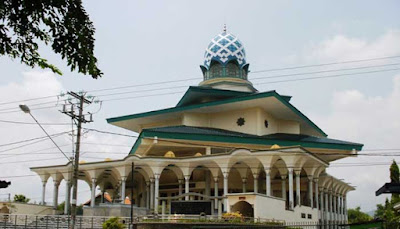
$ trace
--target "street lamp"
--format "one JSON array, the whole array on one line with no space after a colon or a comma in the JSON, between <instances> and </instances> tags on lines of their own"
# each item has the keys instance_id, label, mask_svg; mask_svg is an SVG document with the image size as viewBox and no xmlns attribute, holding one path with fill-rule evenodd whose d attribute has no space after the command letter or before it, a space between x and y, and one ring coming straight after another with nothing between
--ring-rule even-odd
<instances>
[{"instance_id":1,"label":"street lamp","mask_svg":"<svg viewBox=\"0 0 400 229\"><path fill-rule=\"evenodd\" d=\"M61 149L51 137L43 127L36 119L32 114L28 106L23 104L20 104L19 106L21 110L25 113L29 114L40 127L45 133L53 143L59 150L67 159L68 161L72 161L71 160Z\"/></svg>"}]
</instances>

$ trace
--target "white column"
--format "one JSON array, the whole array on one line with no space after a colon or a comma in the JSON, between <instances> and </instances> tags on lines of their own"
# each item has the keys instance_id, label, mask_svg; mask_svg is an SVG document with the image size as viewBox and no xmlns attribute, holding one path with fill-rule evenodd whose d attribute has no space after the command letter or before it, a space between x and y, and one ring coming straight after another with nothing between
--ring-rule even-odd
<instances>
[{"instance_id":1,"label":"white column","mask_svg":"<svg viewBox=\"0 0 400 229\"><path fill-rule=\"evenodd\" d=\"M247 178L242 178L242 193L246 193L247 191Z\"/></svg>"},{"instance_id":2,"label":"white column","mask_svg":"<svg viewBox=\"0 0 400 229\"><path fill-rule=\"evenodd\" d=\"M154 209L154 178L150 178L150 209Z\"/></svg>"},{"instance_id":3,"label":"white column","mask_svg":"<svg viewBox=\"0 0 400 229\"><path fill-rule=\"evenodd\" d=\"M126 193L126 177L121 177L121 203L123 204L125 203ZM132 184L133 186L133 181Z\"/></svg>"},{"instance_id":4,"label":"white column","mask_svg":"<svg viewBox=\"0 0 400 229\"><path fill-rule=\"evenodd\" d=\"M95 201L96 185L96 178L92 178L92 182L91 193L91 207L94 207L95 205Z\"/></svg>"},{"instance_id":5,"label":"white column","mask_svg":"<svg viewBox=\"0 0 400 229\"><path fill-rule=\"evenodd\" d=\"M309 195L309 199L310 207L313 208L314 206L312 205L314 205L313 201L314 203L313 194L313 176L310 176L308 177L309 181L309 185L308 189Z\"/></svg>"},{"instance_id":6,"label":"white column","mask_svg":"<svg viewBox=\"0 0 400 229\"><path fill-rule=\"evenodd\" d=\"M210 174L209 170L205 170L205 194L207 197L211 196L211 185Z\"/></svg>"},{"instance_id":7,"label":"white column","mask_svg":"<svg viewBox=\"0 0 400 229\"><path fill-rule=\"evenodd\" d=\"M206 155L211 155L211 147L206 147Z\"/></svg>"},{"instance_id":8,"label":"white column","mask_svg":"<svg viewBox=\"0 0 400 229\"><path fill-rule=\"evenodd\" d=\"M344 219L343 214L342 208L343 210L343 199L342 194L338 194L340 195L340 200L339 198L340 202L339 210L340 212L340 219L343 224Z\"/></svg>"},{"instance_id":9,"label":"white column","mask_svg":"<svg viewBox=\"0 0 400 229\"><path fill-rule=\"evenodd\" d=\"M286 176L281 176L282 181L281 179L282 191L282 199L286 200Z\"/></svg>"},{"instance_id":10,"label":"white column","mask_svg":"<svg viewBox=\"0 0 400 229\"><path fill-rule=\"evenodd\" d=\"M320 218L323 222L325 220L324 213L324 193L322 187L320 190Z\"/></svg>"},{"instance_id":11,"label":"white column","mask_svg":"<svg viewBox=\"0 0 400 229\"><path fill-rule=\"evenodd\" d=\"M57 181L54 182L53 197L53 205L54 209L57 209L58 203L58 192L59 182Z\"/></svg>"},{"instance_id":12,"label":"white column","mask_svg":"<svg viewBox=\"0 0 400 229\"><path fill-rule=\"evenodd\" d=\"M158 214L158 209L159 201L158 196L159 198L159 179L160 175L159 174L155 174L155 183L154 200L155 202L154 206L154 210L155 214Z\"/></svg>"},{"instance_id":13,"label":"white column","mask_svg":"<svg viewBox=\"0 0 400 229\"><path fill-rule=\"evenodd\" d=\"M270 170L268 167L266 170L265 168L266 178L266 194L267 196L271 196L271 183L270 174Z\"/></svg>"},{"instance_id":14,"label":"white column","mask_svg":"<svg viewBox=\"0 0 400 229\"><path fill-rule=\"evenodd\" d=\"M258 178L259 174L258 173L254 173L253 175L254 179L254 193L258 193Z\"/></svg>"},{"instance_id":15,"label":"white column","mask_svg":"<svg viewBox=\"0 0 400 229\"><path fill-rule=\"evenodd\" d=\"M300 180L300 176L301 170L297 170L295 171L296 177L296 206L301 206L301 197Z\"/></svg>"},{"instance_id":16,"label":"white column","mask_svg":"<svg viewBox=\"0 0 400 229\"><path fill-rule=\"evenodd\" d=\"M314 179L315 189L315 206L318 211L319 207L319 195L318 190L319 192L318 187L318 179Z\"/></svg>"},{"instance_id":17,"label":"white column","mask_svg":"<svg viewBox=\"0 0 400 229\"><path fill-rule=\"evenodd\" d=\"M65 196L65 202L64 211L64 215L67 215L69 210L70 201L70 197L71 183L69 180L65 180L66 189Z\"/></svg>"},{"instance_id":18,"label":"white column","mask_svg":"<svg viewBox=\"0 0 400 229\"><path fill-rule=\"evenodd\" d=\"M46 204L45 200L46 186L47 181L42 181L42 200L41 204L44 205Z\"/></svg>"},{"instance_id":19,"label":"white column","mask_svg":"<svg viewBox=\"0 0 400 229\"><path fill-rule=\"evenodd\" d=\"M333 191L329 190L329 205L330 213L330 217L329 217L332 222L333 220L333 197L332 192Z\"/></svg>"},{"instance_id":20,"label":"white column","mask_svg":"<svg viewBox=\"0 0 400 229\"><path fill-rule=\"evenodd\" d=\"M348 218L347 205L347 199L346 194L343 195L344 201L343 199L343 204L344 218L345 222L348 222Z\"/></svg>"},{"instance_id":21,"label":"white column","mask_svg":"<svg viewBox=\"0 0 400 229\"><path fill-rule=\"evenodd\" d=\"M325 217L326 221L330 220L329 213L329 207L328 203L329 201L328 190L326 189L324 190L325 196Z\"/></svg>"},{"instance_id":22,"label":"white column","mask_svg":"<svg viewBox=\"0 0 400 229\"><path fill-rule=\"evenodd\" d=\"M293 168L288 168L289 186L289 205L290 209L294 209L294 195L293 191L294 193L293 186Z\"/></svg>"},{"instance_id":23,"label":"white column","mask_svg":"<svg viewBox=\"0 0 400 229\"><path fill-rule=\"evenodd\" d=\"M214 177L214 196L217 197L218 197L218 177ZM218 209L218 199L215 199L214 201L214 205L215 209Z\"/></svg>"},{"instance_id":24,"label":"white column","mask_svg":"<svg viewBox=\"0 0 400 229\"><path fill-rule=\"evenodd\" d=\"M148 181L145 182L146 186L146 208L149 209L150 209L150 182Z\"/></svg>"},{"instance_id":25,"label":"white column","mask_svg":"<svg viewBox=\"0 0 400 229\"><path fill-rule=\"evenodd\" d=\"M223 189L224 193L223 191L224 195L224 212L227 212L227 202L228 186L228 172L224 172L223 175L223 184L224 190Z\"/></svg>"},{"instance_id":26,"label":"white column","mask_svg":"<svg viewBox=\"0 0 400 229\"><path fill-rule=\"evenodd\" d=\"M333 216L333 220L336 221L337 221L337 198L335 193L332 193L333 203L332 202L333 206L333 210L332 212Z\"/></svg>"},{"instance_id":27,"label":"white column","mask_svg":"<svg viewBox=\"0 0 400 229\"><path fill-rule=\"evenodd\" d=\"M185 175L185 194L189 193L190 191L189 192L189 187L190 175ZM189 196L185 196L185 200L187 201L189 200Z\"/></svg>"},{"instance_id":28,"label":"white column","mask_svg":"<svg viewBox=\"0 0 400 229\"><path fill-rule=\"evenodd\" d=\"M183 187L182 186L183 181L184 180L180 179L178 181L179 186L178 187L178 194L181 195L182 195L183 191Z\"/></svg>"}]
</instances>

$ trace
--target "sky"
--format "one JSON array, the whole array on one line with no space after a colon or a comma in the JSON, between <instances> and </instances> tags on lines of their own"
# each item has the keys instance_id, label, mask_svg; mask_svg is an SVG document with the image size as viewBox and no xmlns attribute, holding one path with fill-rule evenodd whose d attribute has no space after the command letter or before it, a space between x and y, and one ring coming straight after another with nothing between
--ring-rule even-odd
<instances>
[{"instance_id":1,"label":"sky","mask_svg":"<svg viewBox=\"0 0 400 229\"><path fill-rule=\"evenodd\" d=\"M154 110L174 106L188 86L197 84L203 80L199 66L202 62L205 49L212 38L222 32L223 24L227 25L228 31L237 36L244 45L251 71L386 57L400 55L400 2L396 1L300 1L143 1L89 1L85 0L84 5L96 29L95 53L104 76L96 80L76 72L71 72L64 61L48 47L41 45L41 54L63 71L62 77L38 68L33 69L7 57L0 57L0 120L33 122L32 117L16 110L20 100L58 94L62 92L86 90L103 103L89 106L88 111L94 112L94 122L84 127L134 135L138 135L106 124L105 118ZM300 69L274 71L250 74L249 79L259 91L275 90L280 94L293 96L291 103L311 119L332 138L362 143L366 153L377 152L366 150L387 149L400 150L400 82L399 57L377 60ZM49 140L14 149L22 144L4 145L45 135L37 125L0 123L0 156L1 179L8 176L33 175L28 167L62 164L67 162ZM384 202L386 196L375 197L375 191L389 180L389 164L394 158L399 161L399 157L379 156L361 156L333 162L328 172L356 186L356 190L348 194L348 207L360 206L363 211L374 211L376 204ZM82 160L90 161L121 158L126 156L135 139L89 131L84 134ZM13 182L10 188L0 190L0 199L6 198L8 193L26 195L36 202L40 201L41 185L39 176L9 178ZM57 97L53 95L50 99L24 102L32 107L44 107L35 103L52 102L53 108L32 110L32 114L42 123L70 123L70 119L59 112ZM386 70L379 72L311 80L272 83L281 79L251 79L258 77L264 77L341 69L346 68L364 68L359 70L291 76L282 79L293 79L349 73ZM193 80L171 83L132 87L119 90L90 93L91 90L186 79ZM72 143L68 134L54 138L70 155ZM84 202L90 197L89 186L80 181L78 202ZM45 125L46 130L52 134L71 130L71 125ZM46 199L51 202L53 186L51 178L46 186L47 192ZM59 202L63 201L65 183L61 183ZM101 95L118 92L126 93L118 95ZM118 98L137 97L130 99Z\"/></svg>"}]
</instances>

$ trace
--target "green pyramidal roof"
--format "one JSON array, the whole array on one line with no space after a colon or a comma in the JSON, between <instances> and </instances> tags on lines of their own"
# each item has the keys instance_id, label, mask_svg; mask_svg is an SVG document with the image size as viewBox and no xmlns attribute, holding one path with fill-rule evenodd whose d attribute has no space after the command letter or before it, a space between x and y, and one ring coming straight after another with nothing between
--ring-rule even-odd
<instances>
[{"instance_id":1,"label":"green pyramidal roof","mask_svg":"<svg viewBox=\"0 0 400 229\"><path fill-rule=\"evenodd\" d=\"M252 95L252 94L256 94L259 92L247 92L227 90L219 89L215 89L210 87L202 86L191 86L185 93L181 99L176 106L177 107L203 103L227 99L236 97ZM285 100L289 102L292 96L282 96Z\"/></svg>"},{"instance_id":2,"label":"green pyramidal roof","mask_svg":"<svg viewBox=\"0 0 400 229\"><path fill-rule=\"evenodd\" d=\"M303 127L311 128L314 135L328 136L320 128L303 114L299 110L289 103L291 97L278 94L276 91L269 91L260 93L256 92L244 92L225 90L202 87L190 87L175 107L141 113L111 118L107 119L107 122L122 127L121 122L137 120L137 124L144 118L172 115L176 116L180 113L187 111L191 111L203 109L209 110L214 107L238 103L246 103L257 99L262 106L263 102L261 99L273 98L277 100L280 105L281 109L285 109L287 112L291 112L292 117L296 117L296 120L300 121Z\"/></svg>"}]
</instances>

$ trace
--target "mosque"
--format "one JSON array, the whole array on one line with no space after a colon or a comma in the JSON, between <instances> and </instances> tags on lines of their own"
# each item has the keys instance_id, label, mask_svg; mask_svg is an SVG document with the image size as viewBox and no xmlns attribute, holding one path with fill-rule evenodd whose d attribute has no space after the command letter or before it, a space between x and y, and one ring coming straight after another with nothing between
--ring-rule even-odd
<instances>
[{"instance_id":1,"label":"mosque","mask_svg":"<svg viewBox=\"0 0 400 229\"><path fill-rule=\"evenodd\" d=\"M129 216L131 199L135 214L140 215L152 214L169 216L179 214L203 214L219 216L225 212L240 212L243 216L271 220L280 220L288 222L329 222L340 223L347 222L347 193L355 188L344 181L328 174L326 170L331 162L347 157L356 155L362 148L362 144L328 138L326 133L289 102L292 96L282 95L275 91L259 92L248 79L249 68L244 47L237 37L225 30L212 39L206 50L203 63L200 67L203 75L203 81L197 86L190 86L175 107L107 119L107 123L138 133L138 137L127 156L122 159L83 163L79 164L79 179L88 183L91 188L91 198L84 210L84 215L112 215ZM40 176L43 183L42 203L45 199L45 186L50 177L54 180L53 204L57 207L59 182L66 181L65 202L70 203L71 179L71 169L73 165L69 164L30 168ZM69 212L67 204L64 212ZM101 194L96 193L98 187Z\"/></svg>"}]
</instances>

